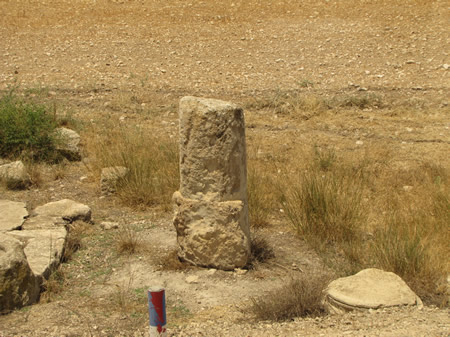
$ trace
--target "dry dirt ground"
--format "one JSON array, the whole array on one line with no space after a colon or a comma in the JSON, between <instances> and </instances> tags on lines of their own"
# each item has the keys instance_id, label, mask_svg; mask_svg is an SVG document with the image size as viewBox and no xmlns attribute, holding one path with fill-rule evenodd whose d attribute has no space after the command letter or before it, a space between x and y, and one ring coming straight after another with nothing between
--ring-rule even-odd
<instances>
[{"instance_id":1,"label":"dry dirt ground","mask_svg":"<svg viewBox=\"0 0 450 337\"><path fill-rule=\"evenodd\" d=\"M121 123L145 125L157 132L177 136L177 101L186 94L230 100L246 106L248 142L259 142L260 153L281 153L296 144L332 144L340 150L357 152L374 145L394 151L398 164L407 166L421 160L436 162L448 169L450 165L449 57L450 33L450 2L442 0L373 0L307 0L301 1L241 0L227 1L141 0L0 0L0 90L16 85L34 95L44 95L60 114L68 114L85 125L94 124L104 118ZM325 268L317 255L292 231L282 217L262 232L275 251L276 259L242 275L234 272L210 271L197 268L169 272L161 267L161 257L174 249L176 239L170 213L157 210L137 211L126 208L113 198L99 198L98 177L88 170L85 161L66 166L62 179L45 179L41 187L20 192L0 190L1 198L26 201L30 209L49 201L70 198L92 207L94 220L82 247L70 262L63 265L64 288L52 291L42 303L0 317L0 336L145 336L147 331L145 288L159 283L167 287L169 336L448 336L450 332L449 310L427 306L421 310L405 309L383 310L280 323L255 322L247 311L250 298L282 284L287 276L298 273L313 274ZM297 117L254 108L260 100L276 99L278 93L293 91L328 99L360 94L375 95L387 108L350 109L339 114L327 113L319 118ZM141 247L137 254L126 257L118 255L114 245L118 230L104 231L98 225L103 221L115 221L140 233ZM194 274L199 278L190 284L186 279Z\"/></svg>"}]
</instances>

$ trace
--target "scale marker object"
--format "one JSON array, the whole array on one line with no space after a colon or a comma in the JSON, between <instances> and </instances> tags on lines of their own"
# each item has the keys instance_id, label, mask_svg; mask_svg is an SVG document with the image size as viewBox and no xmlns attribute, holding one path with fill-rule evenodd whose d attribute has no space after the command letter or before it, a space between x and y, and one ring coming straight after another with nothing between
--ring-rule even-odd
<instances>
[{"instance_id":1,"label":"scale marker object","mask_svg":"<svg viewBox=\"0 0 450 337\"><path fill-rule=\"evenodd\" d=\"M160 287L157 287L148 289L148 301L149 313L150 333L150 337L166 337L167 335L166 323L167 325L166 316L165 289Z\"/></svg>"}]
</instances>

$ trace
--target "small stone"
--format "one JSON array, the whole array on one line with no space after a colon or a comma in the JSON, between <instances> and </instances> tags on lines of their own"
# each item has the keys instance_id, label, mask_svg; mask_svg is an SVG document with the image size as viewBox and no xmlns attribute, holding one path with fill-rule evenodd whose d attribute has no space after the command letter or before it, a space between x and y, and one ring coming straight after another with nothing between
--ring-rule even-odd
<instances>
[{"instance_id":1,"label":"small stone","mask_svg":"<svg viewBox=\"0 0 450 337\"><path fill-rule=\"evenodd\" d=\"M237 268L233 271L238 275L243 275L247 273L248 271L249 270L238 268Z\"/></svg>"},{"instance_id":2,"label":"small stone","mask_svg":"<svg viewBox=\"0 0 450 337\"><path fill-rule=\"evenodd\" d=\"M200 278L196 275L193 275L186 277L185 281L189 284L197 284L199 279Z\"/></svg>"},{"instance_id":3,"label":"small stone","mask_svg":"<svg viewBox=\"0 0 450 337\"><path fill-rule=\"evenodd\" d=\"M411 132L414 130L412 128L408 127L406 128L407 132Z\"/></svg>"},{"instance_id":4,"label":"small stone","mask_svg":"<svg viewBox=\"0 0 450 337\"><path fill-rule=\"evenodd\" d=\"M15 189L23 188L27 187L30 183L30 177L27 172L26 168L22 161L16 161L11 163L2 165L0 167L0 180L5 181L8 188Z\"/></svg>"},{"instance_id":5,"label":"small stone","mask_svg":"<svg viewBox=\"0 0 450 337\"><path fill-rule=\"evenodd\" d=\"M115 166L113 167L103 168L101 174L100 184L101 190L101 195L107 195L112 194L116 192L117 184L128 174L129 170L128 168L121 166Z\"/></svg>"},{"instance_id":6,"label":"small stone","mask_svg":"<svg viewBox=\"0 0 450 337\"><path fill-rule=\"evenodd\" d=\"M406 192L410 192L413 188L413 186L405 185L404 187L403 185L403 190Z\"/></svg>"},{"instance_id":7,"label":"small stone","mask_svg":"<svg viewBox=\"0 0 450 337\"><path fill-rule=\"evenodd\" d=\"M214 275L217 271L218 270L213 268L211 269L210 269L206 272L208 276L209 275Z\"/></svg>"},{"instance_id":8,"label":"small stone","mask_svg":"<svg viewBox=\"0 0 450 337\"><path fill-rule=\"evenodd\" d=\"M73 161L77 161L81 160L81 154L79 146L80 140L80 135L76 132L72 130L65 128L59 128L55 130L55 134L59 140L57 144L57 150L65 157L69 160Z\"/></svg>"},{"instance_id":9,"label":"small stone","mask_svg":"<svg viewBox=\"0 0 450 337\"><path fill-rule=\"evenodd\" d=\"M363 141L359 140L357 142L356 140L356 145L360 146L364 144Z\"/></svg>"},{"instance_id":10,"label":"small stone","mask_svg":"<svg viewBox=\"0 0 450 337\"><path fill-rule=\"evenodd\" d=\"M119 228L119 224L116 222L109 222L105 221L100 223L100 227L105 230L108 230L115 229Z\"/></svg>"}]
</instances>

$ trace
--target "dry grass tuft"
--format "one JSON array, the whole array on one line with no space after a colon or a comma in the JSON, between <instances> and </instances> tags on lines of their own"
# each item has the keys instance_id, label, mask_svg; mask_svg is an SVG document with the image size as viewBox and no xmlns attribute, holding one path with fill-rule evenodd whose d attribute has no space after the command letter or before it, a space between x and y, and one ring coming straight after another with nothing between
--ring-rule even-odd
<instances>
[{"instance_id":1,"label":"dry grass tuft","mask_svg":"<svg viewBox=\"0 0 450 337\"><path fill-rule=\"evenodd\" d=\"M325 314L325 310L322 303L323 292L328 283L329 279L324 276L314 276L310 277L295 278L290 280L288 284L278 289L275 289L264 295L258 298L252 298L252 305L250 309L258 320L285 321L298 317L305 317L309 316L316 317Z\"/></svg>"},{"instance_id":2,"label":"dry grass tuft","mask_svg":"<svg viewBox=\"0 0 450 337\"><path fill-rule=\"evenodd\" d=\"M274 251L270 246L268 242L259 234L253 234L251 238L251 256L249 264L249 268L254 268L258 263L262 263L270 259L275 257Z\"/></svg>"},{"instance_id":3,"label":"dry grass tuft","mask_svg":"<svg viewBox=\"0 0 450 337\"><path fill-rule=\"evenodd\" d=\"M176 247L165 254L161 256L161 258L158 262L161 269L161 270L170 271L180 271L188 269L192 267L190 264L181 261L178 256L177 250Z\"/></svg>"},{"instance_id":4,"label":"dry grass tuft","mask_svg":"<svg viewBox=\"0 0 450 337\"><path fill-rule=\"evenodd\" d=\"M154 136L150 131L129 127L116 127L114 131L107 134L93 135L90 143L95 159L93 167L96 172L100 172L103 167L122 166L129 168L129 172L117 187L117 194L124 204L138 208L160 205L166 211L170 209L172 194L179 186L179 176L178 147L176 142L168 138Z\"/></svg>"},{"instance_id":5,"label":"dry grass tuft","mask_svg":"<svg viewBox=\"0 0 450 337\"><path fill-rule=\"evenodd\" d=\"M315 155L311 165L306 172L300 173L297 179L290 179L284 198L284 208L291 223L303 236L312 236L324 242L351 242L358 239L359 228L364 219L364 214L362 206L362 186L358 175L352 170L347 169L344 165L336 163L336 155L331 150L324 153L315 150Z\"/></svg>"},{"instance_id":6,"label":"dry grass tuft","mask_svg":"<svg viewBox=\"0 0 450 337\"><path fill-rule=\"evenodd\" d=\"M124 226L126 227L121 228L116 235L116 241L117 249L120 254L124 254L131 255L137 252L138 248L140 244L140 240L136 232L128 226Z\"/></svg>"},{"instance_id":7,"label":"dry grass tuft","mask_svg":"<svg viewBox=\"0 0 450 337\"><path fill-rule=\"evenodd\" d=\"M83 236L92 231L92 225L89 224L82 221L77 221L69 225L69 229L68 234L66 241L62 258L62 262L66 262L70 261L74 253L82 247L82 240Z\"/></svg>"},{"instance_id":8,"label":"dry grass tuft","mask_svg":"<svg viewBox=\"0 0 450 337\"><path fill-rule=\"evenodd\" d=\"M66 277L64 271L60 269L58 269L51 274L48 280L45 280L41 287L40 301L44 303L48 303L52 301L60 294L61 294L64 288L65 282Z\"/></svg>"},{"instance_id":9,"label":"dry grass tuft","mask_svg":"<svg viewBox=\"0 0 450 337\"><path fill-rule=\"evenodd\" d=\"M296 90L288 91L276 90L273 95L267 98L258 99L254 102L248 103L245 108L259 110L269 110L276 114L288 115L294 117L298 117L306 120L316 116L318 116L329 109L326 101L317 95L306 93ZM303 85L309 83L303 81Z\"/></svg>"}]
</instances>

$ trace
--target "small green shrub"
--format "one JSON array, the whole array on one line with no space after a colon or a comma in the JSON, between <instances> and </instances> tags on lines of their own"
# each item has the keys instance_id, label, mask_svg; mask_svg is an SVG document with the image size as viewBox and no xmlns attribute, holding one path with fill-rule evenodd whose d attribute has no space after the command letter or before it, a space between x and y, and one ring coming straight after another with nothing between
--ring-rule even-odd
<instances>
[{"instance_id":1,"label":"small green shrub","mask_svg":"<svg viewBox=\"0 0 450 337\"><path fill-rule=\"evenodd\" d=\"M36 160L54 160L56 157L55 140L52 135L56 127L55 119L45 111L47 107L30 102L27 102L16 96L12 91L0 98L0 157L4 157L12 159L24 156Z\"/></svg>"}]
</instances>

